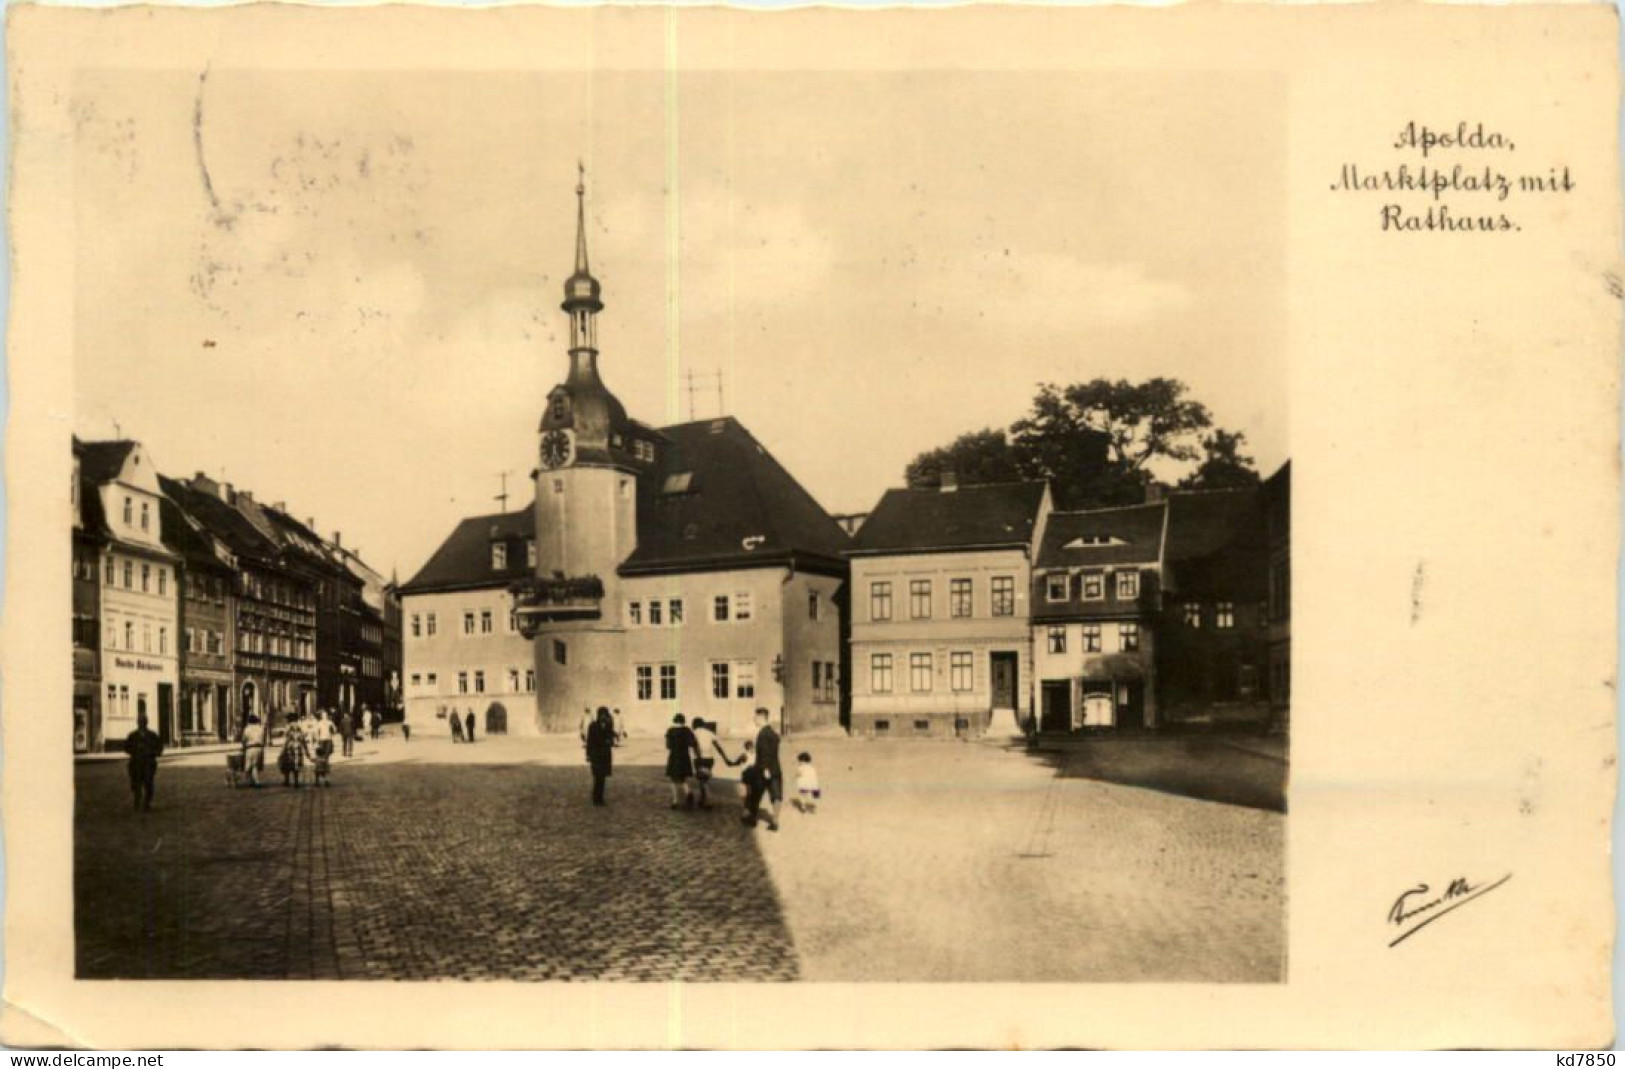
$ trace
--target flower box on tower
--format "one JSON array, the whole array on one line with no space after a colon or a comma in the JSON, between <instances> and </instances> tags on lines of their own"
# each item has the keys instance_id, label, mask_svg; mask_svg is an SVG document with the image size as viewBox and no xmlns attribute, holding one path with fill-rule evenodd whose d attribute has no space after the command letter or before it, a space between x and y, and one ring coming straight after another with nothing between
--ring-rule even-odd
<instances>
[{"instance_id":1,"label":"flower box on tower","mask_svg":"<svg viewBox=\"0 0 1625 1069\"><path fill-rule=\"evenodd\" d=\"M515 582L509 589L514 597L514 615L517 628L526 638L533 638L541 624L554 621L598 618L604 591L602 580L594 575L572 577L526 578Z\"/></svg>"}]
</instances>

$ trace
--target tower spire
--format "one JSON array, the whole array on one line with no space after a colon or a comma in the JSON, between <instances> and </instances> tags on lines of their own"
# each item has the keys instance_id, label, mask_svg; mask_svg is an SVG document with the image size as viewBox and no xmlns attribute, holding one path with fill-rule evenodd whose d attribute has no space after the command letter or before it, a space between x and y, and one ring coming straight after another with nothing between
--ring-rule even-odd
<instances>
[{"instance_id":1,"label":"tower spire","mask_svg":"<svg viewBox=\"0 0 1625 1069\"><path fill-rule=\"evenodd\" d=\"M590 275L585 231L584 212L585 181L584 174L584 163L578 159L578 182L576 188L578 200L578 221L575 272L580 275Z\"/></svg>"}]
</instances>

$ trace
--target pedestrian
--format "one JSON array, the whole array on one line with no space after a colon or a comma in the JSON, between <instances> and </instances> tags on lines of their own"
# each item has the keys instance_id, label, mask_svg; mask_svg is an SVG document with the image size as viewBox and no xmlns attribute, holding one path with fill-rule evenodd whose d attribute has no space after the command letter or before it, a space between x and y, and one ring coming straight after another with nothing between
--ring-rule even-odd
<instances>
[{"instance_id":1,"label":"pedestrian","mask_svg":"<svg viewBox=\"0 0 1625 1069\"><path fill-rule=\"evenodd\" d=\"M381 736L382 717L380 711L376 710L369 710L368 715L370 720L371 738L377 741Z\"/></svg>"},{"instance_id":2,"label":"pedestrian","mask_svg":"<svg viewBox=\"0 0 1625 1069\"><path fill-rule=\"evenodd\" d=\"M460 717L453 708L449 714L451 734L453 744L463 742L463 735L462 722Z\"/></svg>"},{"instance_id":3,"label":"pedestrian","mask_svg":"<svg viewBox=\"0 0 1625 1069\"><path fill-rule=\"evenodd\" d=\"M590 767L593 781L592 804L596 806L605 806L605 787L607 778L612 774L614 739L613 721L607 708L600 708L595 719L587 728L585 743L586 757Z\"/></svg>"},{"instance_id":4,"label":"pedestrian","mask_svg":"<svg viewBox=\"0 0 1625 1069\"><path fill-rule=\"evenodd\" d=\"M353 756L356 727L355 710L347 708L343 713L340 721L339 730L342 741L343 754L347 759Z\"/></svg>"},{"instance_id":5,"label":"pedestrian","mask_svg":"<svg viewBox=\"0 0 1625 1069\"><path fill-rule=\"evenodd\" d=\"M475 742L475 714L471 708L466 712L465 727L466 742L471 743Z\"/></svg>"},{"instance_id":6,"label":"pedestrian","mask_svg":"<svg viewBox=\"0 0 1625 1069\"><path fill-rule=\"evenodd\" d=\"M709 784L713 777L716 755L720 755L725 762L732 763L715 734L715 724L696 716L692 724L692 731L696 741L695 781L699 808L710 809Z\"/></svg>"},{"instance_id":7,"label":"pedestrian","mask_svg":"<svg viewBox=\"0 0 1625 1069\"><path fill-rule=\"evenodd\" d=\"M319 760L329 759L334 749L333 742L335 728L327 710L323 708L318 710L315 718L310 726L310 738L315 758Z\"/></svg>"},{"instance_id":8,"label":"pedestrian","mask_svg":"<svg viewBox=\"0 0 1625 1069\"><path fill-rule=\"evenodd\" d=\"M403 742L409 742L411 730L411 725L403 719L401 726L402 732Z\"/></svg>"},{"instance_id":9,"label":"pedestrian","mask_svg":"<svg viewBox=\"0 0 1625 1069\"><path fill-rule=\"evenodd\" d=\"M819 777L809 752L800 752L797 757L797 797L794 803L798 811L811 815L815 813L821 794Z\"/></svg>"},{"instance_id":10,"label":"pedestrian","mask_svg":"<svg viewBox=\"0 0 1625 1069\"><path fill-rule=\"evenodd\" d=\"M757 773L746 801L743 823L754 826L760 817L761 803L765 792L770 802L766 818L769 831L777 831L779 810L783 797L783 786L779 755L780 738L771 726L769 710L759 707L754 714L758 730L755 742L755 758L754 767Z\"/></svg>"},{"instance_id":11,"label":"pedestrian","mask_svg":"<svg viewBox=\"0 0 1625 1069\"><path fill-rule=\"evenodd\" d=\"M304 766L310 760L309 741L299 712L291 714L285 734L283 746L279 759L279 770L283 776L284 786L300 787Z\"/></svg>"},{"instance_id":12,"label":"pedestrian","mask_svg":"<svg viewBox=\"0 0 1625 1069\"><path fill-rule=\"evenodd\" d=\"M260 785L259 774L263 770L265 741L264 729L257 715L250 714L244 727L241 738L243 772L251 786L257 789Z\"/></svg>"},{"instance_id":13,"label":"pedestrian","mask_svg":"<svg viewBox=\"0 0 1625 1069\"><path fill-rule=\"evenodd\" d=\"M617 707L612 710L612 717L614 736L614 741L616 746L621 745L627 738L622 715L620 708Z\"/></svg>"},{"instance_id":14,"label":"pedestrian","mask_svg":"<svg viewBox=\"0 0 1625 1069\"><path fill-rule=\"evenodd\" d=\"M744 769L737 784L737 795L741 808L742 815L748 816L750 811L747 807L755 784L760 783L760 775L754 764L754 741L744 740L739 759L727 761L730 767L745 765Z\"/></svg>"},{"instance_id":15,"label":"pedestrian","mask_svg":"<svg viewBox=\"0 0 1625 1069\"><path fill-rule=\"evenodd\" d=\"M666 775L672 785L672 798L671 809L692 808L694 803L690 782L693 777L695 760L698 755L698 746L693 732L686 724L684 714L678 713L674 717L665 737L667 752Z\"/></svg>"},{"instance_id":16,"label":"pedestrian","mask_svg":"<svg viewBox=\"0 0 1625 1069\"><path fill-rule=\"evenodd\" d=\"M158 759L163 752L164 746L159 736L149 728L147 714L143 711L138 713L136 729L127 736L124 742L124 751L128 756L128 773L131 787L134 809L138 811L148 811L152 808Z\"/></svg>"}]
</instances>

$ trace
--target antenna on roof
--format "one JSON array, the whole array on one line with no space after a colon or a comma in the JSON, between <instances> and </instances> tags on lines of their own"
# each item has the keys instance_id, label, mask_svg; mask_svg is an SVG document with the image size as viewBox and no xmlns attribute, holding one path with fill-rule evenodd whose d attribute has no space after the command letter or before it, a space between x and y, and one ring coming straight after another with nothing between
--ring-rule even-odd
<instances>
[{"instance_id":1,"label":"antenna on roof","mask_svg":"<svg viewBox=\"0 0 1625 1069\"><path fill-rule=\"evenodd\" d=\"M689 410L688 417L691 422L696 419L696 407L697 383L714 382L716 387L717 401L716 418L722 418L726 412L724 397L724 373L719 369L711 372L698 374L691 369L686 372L686 378Z\"/></svg>"},{"instance_id":2,"label":"antenna on roof","mask_svg":"<svg viewBox=\"0 0 1625 1069\"><path fill-rule=\"evenodd\" d=\"M506 512L509 494L507 490L506 482L509 471L503 471L498 474L501 481L501 492L493 498L501 503L502 511Z\"/></svg>"},{"instance_id":3,"label":"antenna on roof","mask_svg":"<svg viewBox=\"0 0 1625 1069\"><path fill-rule=\"evenodd\" d=\"M116 417L112 422L114 430L114 438L120 440L123 438L121 427Z\"/></svg>"}]
</instances>

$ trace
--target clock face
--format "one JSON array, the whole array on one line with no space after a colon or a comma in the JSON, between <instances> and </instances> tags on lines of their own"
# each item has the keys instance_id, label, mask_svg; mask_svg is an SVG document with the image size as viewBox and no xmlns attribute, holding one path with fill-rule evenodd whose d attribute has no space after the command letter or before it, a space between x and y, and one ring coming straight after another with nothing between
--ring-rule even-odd
<instances>
[{"instance_id":1,"label":"clock face","mask_svg":"<svg viewBox=\"0 0 1625 1069\"><path fill-rule=\"evenodd\" d=\"M567 430L552 430L541 439L541 459L544 466L550 469L562 467L569 463L573 453L573 441Z\"/></svg>"}]
</instances>

